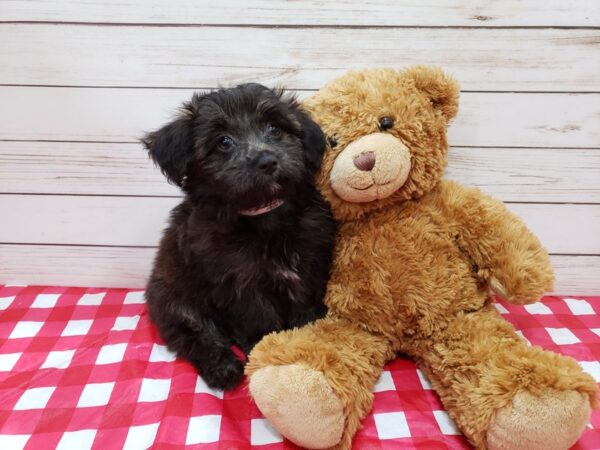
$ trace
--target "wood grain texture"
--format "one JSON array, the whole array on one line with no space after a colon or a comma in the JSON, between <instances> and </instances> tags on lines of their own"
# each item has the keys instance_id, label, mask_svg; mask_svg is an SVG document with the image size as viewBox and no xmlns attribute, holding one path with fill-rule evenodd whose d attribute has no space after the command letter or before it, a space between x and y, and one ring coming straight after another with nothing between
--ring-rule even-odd
<instances>
[{"instance_id":1,"label":"wood grain texture","mask_svg":"<svg viewBox=\"0 0 600 450\"><path fill-rule=\"evenodd\" d=\"M12 245L0 244L0 284L28 284L74 286L143 288L151 269L156 249L147 248L97 247L60 246L38 245ZM562 295L600 295L600 256L575 256L553 255L552 260L556 273L555 293Z\"/></svg>"},{"instance_id":2,"label":"wood grain texture","mask_svg":"<svg viewBox=\"0 0 600 450\"><path fill-rule=\"evenodd\" d=\"M181 200L177 198L77 196L24 195L0 195L0 210L6 213L0 225L0 243L94 245L129 246L157 246L169 212ZM570 254L600 254L600 209L600 205L542 204L518 204L507 204L508 208L521 217L551 253Z\"/></svg>"},{"instance_id":3,"label":"wood grain texture","mask_svg":"<svg viewBox=\"0 0 600 450\"><path fill-rule=\"evenodd\" d=\"M146 196L180 196L180 191L176 187L168 184L158 169L156 169L139 144L125 143L31 142L0 142L0 193L61 194ZM523 202L549 202L600 203L600 149L483 148L453 147L449 154L449 165L446 177L459 181L466 185L479 187L485 192L504 201Z\"/></svg>"},{"instance_id":4,"label":"wood grain texture","mask_svg":"<svg viewBox=\"0 0 600 450\"><path fill-rule=\"evenodd\" d=\"M566 294L600 294L600 2L596 0L508 0L476 3L463 0L388 1L384 0L322 2L318 1L223 0L217 5L206 0L104 2L99 0L13 0L0 2L0 137L0 147L0 193L37 195L0 195L0 241L20 244L0 244L0 282L133 287L143 287L168 210L178 201L179 190L167 184L136 142L142 133L162 125L195 88L257 81L268 85L281 84L298 91L301 98L350 67L407 65L437 62L461 81L463 91L459 116L449 131L450 153L447 177L478 187L503 200L530 225L552 252L557 274L556 292Z\"/></svg>"},{"instance_id":5,"label":"wood grain texture","mask_svg":"<svg viewBox=\"0 0 600 450\"><path fill-rule=\"evenodd\" d=\"M49 140L72 141L135 142L144 132L158 128L172 117L181 103L191 98L193 90L165 89L113 89L29 87L5 87L0 88L0 140ZM600 94L483 93L463 92L458 116L450 128L449 141L452 145L463 146L600 148ZM300 99L311 94L307 91L299 91Z\"/></svg>"},{"instance_id":6,"label":"wood grain texture","mask_svg":"<svg viewBox=\"0 0 600 450\"><path fill-rule=\"evenodd\" d=\"M555 292L560 295L566 295L570 293L574 295L600 295L600 256L576 256L552 255L551 257L555 272L556 281L555 284Z\"/></svg>"},{"instance_id":7,"label":"wood grain texture","mask_svg":"<svg viewBox=\"0 0 600 450\"><path fill-rule=\"evenodd\" d=\"M483 191L504 201L521 202L560 202L583 203L600 203L600 149L559 149L485 148L451 148L446 178L457 180L466 185L478 187Z\"/></svg>"},{"instance_id":8,"label":"wood grain texture","mask_svg":"<svg viewBox=\"0 0 600 450\"><path fill-rule=\"evenodd\" d=\"M166 179L154 165L140 144L128 143L28 142L0 142L0 193L86 194L107 195L170 196L181 196L178 188L167 183Z\"/></svg>"},{"instance_id":9,"label":"wood grain texture","mask_svg":"<svg viewBox=\"0 0 600 450\"><path fill-rule=\"evenodd\" d=\"M76 286L119 287L143 288L150 272L155 252L154 248L90 247L35 245L0 245L0 284L14 284Z\"/></svg>"},{"instance_id":10,"label":"wood grain texture","mask_svg":"<svg viewBox=\"0 0 600 450\"><path fill-rule=\"evenodd\" d=\"M3 24L0 29L0 84L81 86L204 87L252 81L283 84L290 88L304 89L319 88L325 82L352 67L405 66L433 61L457 76L465 90L512 91L600 91L600 30L560 29L511 29L339 28L313 28L309 30L292 28L226 27L61 26L42 24Z\"/></svg>"},{"instance_id":11,"label":"wood grain texture","mask_svg":"<svg viewBox=\"0 0 600 450\"><path fill-rule=\"evenodd\" d=\"M451 26L600 26L598 3L593 0L506 0L495 2L481 2L480 6L471 1L442 0L408 1L370 0L366 2L343 0L328 2L314 0L302 1L261 0L249 2L242 0L230 0L220 1L217 7L213 1L179 0L165 2L160 0L138 1L122 1L108 4L104 1L58 0L5 1L0 16L1 21L36 21L171 24L226 24L300 25Z\"/></svg>"}]
</instances>

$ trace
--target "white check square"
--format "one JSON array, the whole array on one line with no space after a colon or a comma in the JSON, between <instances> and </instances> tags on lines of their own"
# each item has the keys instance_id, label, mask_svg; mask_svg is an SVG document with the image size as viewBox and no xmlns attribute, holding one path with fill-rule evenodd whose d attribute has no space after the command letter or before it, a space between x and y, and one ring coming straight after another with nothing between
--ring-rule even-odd
<instances>
[{"instance_id":1,"label":"white check square","mask_svg":"<svg viewBox=\"0 0 600 450\"><path fill-rule=\"evenodd\" d=\"M123 360L125 351L127 347L127 343L119 343L117 344L111 344L103 346L100 350L98 356L96 360L96 365L108 364L120 362Z\"/></svg>"},{"instance_id":2,"label":"white check square","mask_svg":"<svg viewBox=\"0 0 600 450\"><path fill-rule=\"evenodd\" d=\"M153 447L154 442L160 423L137 426L133 426L129 428L126 440L123 447L123 450L130 450L149 449Z\"/></svg>"},{"instance_id":3,"label":"white check square","mask_svg":"<svg viewBox=\"0 0 600 450\"><path fill-rule=\"evenodd\" d=\"M519 337L525 341L528 346L532 346L531 345L530 341L526 338L521 330L516 330L515 332Z\"/></svg>"},{"instance_id":4,"label":"white check square","mask_svg":"<svg viewBox=\"0 0 600 450\"><path fill-rule=\"evenodd\" d=\"M101 292L103 293L98 293L90 294L92 293L87 293L82 296L77 303L77 305L86 306L96 306L101 304L103 299L106 294L105 292Z\"/></svg>"},{"instance_id":5,"label":"white check square","mask_svg":"<svg viewBox=\"0 0 600 450\"><path fill-rule=\"evenodd\" d=\"M171 362L176 360L176 353L169 351L167 347L163 345L160 345L155 343L152 348L151 353L149 358L149 362Z\"/></svg>"},{"instance_id":6,"label":"white check square","mask_svg":"<svg viewBox=\"0 0 600 450\"><path fill-rule=\"evenodd\" d=\"M126 304L140 304L145 302L144 297L144 292L142 291L140 292L131 292L127 293L123 303Z\"/></svg>"},{"instance_id":7,"label":"white check square","mask_svg":"<svg viewBox=\"0 0 600 450\"><path fill-rule=\"evenodd\" d=\"M117 317L114 325L111 330L113 331L135 330L140 319L139 315L128 317Z\"/></svg>"},{"instance_id":8,"label":"white check square","mask_svg":"<svg viewBox=\"0 0 600 450\"><path fill-rule=\"evenodd\" d=\"M394 382L391 375L391 372L387 371L383 371L380 377L376 383L373 390L375 392L392 391L396 390Z\"/></svg>"},{"instance_id":9,"label":"white check square","mask_svg":"<svg viewBox=\"0 0 600 450\"><path fill-rule=\"evenodd\" d=\"M0 354L0 372L8 372L12 370L21 356L22 356L22 353L12 353L8 354Z\"/></svg>"},{"instance_id":10,"label":"white check square","mask_svg":"<svg viewBox=\"0 0 600 450\"><path fill-rule=\"evenodd\" d=\"M12 296L10 297L0 297L0 310L6 310L12 303L16 297L17 296Z\"/></svg>"},{"instance_id":11,"label":"white check square","mask_svg":"<svg viewBox=\"0 0 600 450\"><path fill-rule=\"evenodd\" d=\"M61 438L55 450L87 450L92 448L92 447L97 430L79 430L81 431L65 432Z\"/></svg>"},{"instance_id":12,"label":"white check square","mask_svg":"<svg viewBox=\"0 0 600 450\"><path fill-rule=\"evenodd\" d=\"M567 328L546 328L546 329L554 343L561 345L566 345L573 344L582 342L572 333L572 331Z\"/></svg>"},{"instance_id":13,"label":"white check square","mask_svg":"<svg viewBox=\"0 0 600 450\"><path fill-rule=\"evenodd\" d=\"M497 310L500 314L509 314L509 311L502 305L498 303L494 303L494 305Z\"/></svg>"},{"instance_id":14,"label":"white check square","mask_svg":"<svg viewBox=\"0 0 600 450\"><path fill-rule=\"evenodd\" d=\"M417 374L420 382L424 390L431 390L432 386L430 382L420 369L417 369Z\"/></svg>"},{"instance_id":15,"label":"white check square","mask_svg":"<svg viewBox=\"0 0 600 450\"><path fill-rule=\"evenodd\" d=\"M587 373L593 377L596 382L600 382L600 362L596 361L580 361L579 364L582 367L583 371Z\"/></svg>"},{"instance_id":16,"label":"white check square","mask_svg":"<svg viewBox=\"0 0 600 450\"><path fill-rule=\"evenodd\" d=\"M204 393L212 395L218 398L223 399L224 392L221 390L215 389L208 386L201 376L197 376L197 382L195 388L195 393Z\"/></svg>"},{"instance_id":17,"label":"white check square","mask_svg":"<svg viewBox=\"0 0 600 450\"><path fill-rule=\"evenodd\" d=\"M206 415L204 416L193 417L190 419L185 445L191 445L205 443L211 443L218 442L220 434L221 420L221 415Z\"/></svg>"},{"instance_id":18,"label":"white check square","mask_svg":"<svg viewBox=\"0 0 600 450\"><path fill-rule=\"evenodd\" d=\"M273 427L270 422L266 419L251 419L251 445L265 445L270 444L279 443L283 442L283 438Z\"/></svg>"},{"instance_id":19,"label":"white check square","mask_svg":"<svg viewBox=\"0 0 600 450\"><path fill-rule=\"evenodd\" d=\"M549 315L553 314L552 310L542 303L538 302L532 304L524 305L524 307L528 312L529 313L533 315Z\"/></svg>"},{"instance_id":20,"label":"white check square","mask_svg":"<svg viewBox=\"0 0 600 450\"><path fill-rule=\"evenodd\" d=\"M436 421L443 435L458 435L462 434L458 429L456 424L448 414L446 411L434 410L433 413Z\"/></svg>"},{"instance_id":21,"label":"white check square","mask_svg":"<svg viewBox=\"0 0 600 450\"><path fill-rule=\"evenodd\" d=\"M31 305L31 308L51 308L55 306L61 294L39 294Z\"/></svg>"},{"instance_id":22,"label":"white check square","mask_svg":"<svg viewBox=\"0 0 600 450\"><path fill-rule=\"evenodd\" d=\"M84 335L88 332L92 325L93 321L91 320L70 320L66 326L60 336L73 336Z\"/></svg>"},{"instance_id":23,"label":"white check square","mask_svg":"<svg viewBox=\"0 0 600 450\"><path fill-rule=\"evenodd\" d=\"M563 298L568 307L574 315L594 315L596 314L594 310L590 304L586 300L582 300L571 298Z\"/></svg>"},{"instance_id":24,"label":"white check square","mask_svg":"<svg viewBox=\"0 0 600 450\"><path fill-rule=\"evenodd\" d=\"M0 449L15 450L22 450L25 446L31 436L32 435L18 435L0 434Z\"/></svg>"},{"instance_id":25,"label":"white check square","mask_svg":"<svg viewBox=\"0 0 600 450\"><path fill-rule=\"evenodd\" d=\"M42 409L45 407L56 388L55 385L51 387L42 387L29 389L24 392L19 399L13 409L16 410L21 410Z\"/></svg>"},{"instance_id":26,"label":"white check square","mask_svg":"<svg viewBox=\"0 0 600 450\"><path fill-rule=\"evenodd\" d=\"M63 369L68 367L74 355L75 350L67 350L63 351L53 351L49 352L46 359L40 368L54 368Z\"/></svg>"},{"instance_id":27,"label":"white check square","mask_svg":"<svg viewBox=\"0 0 600 450\"><path fill-rule=\"evenodd\" d=\"M168 398L171 384L171 379L155 379L143 378L139 395L138 402L146 402L163 401Z\"/></svg>"},{"instance_id":28,"label":"white check square","mask_svg":"<svg viewBox=\"0 0 600 450\"><path fill-rule=\"evenodd\" d=\"M387 439L391 439L409 437L411 436L404 412L391 412L389 413L378 413L374 414L374 418L378 436L382 440Z\"/></svg>"},{"instance_id":29,"label":"white check square","mask_svg":"<svg viewBox=\"0 0 600 450\"><path fill-rule=\"evenodd\" d=\"M45 322L27 321L22 321L17 323L15 327L9 336L9 339L23 338L32 337L36 336L42 327Z\"/></svg>"},{"instance_id":30,"label":"white check square","mask_svg":"<svg viewBox=\"0 0 600 450\"><path fill-rule=\"evenodd\" d=\"M107 405L109 401L115 382L109 382L105 383L92 383L85 385L81 395L77 404L77 407L90 407Z\"/></svg>"}]
</instances>

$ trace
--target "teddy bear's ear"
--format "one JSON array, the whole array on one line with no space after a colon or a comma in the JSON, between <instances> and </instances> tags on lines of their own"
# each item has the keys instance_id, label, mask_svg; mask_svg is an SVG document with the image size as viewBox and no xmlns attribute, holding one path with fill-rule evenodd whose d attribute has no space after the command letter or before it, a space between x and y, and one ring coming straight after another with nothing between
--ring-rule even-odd
<instances>
[{"instance_id":1,"label":"teddy bear's ear","mask_svg":"<svg viewBox=\"0 0 600 450\"><path fill-rule=\"evenodd\" d=\"M455 117L458 111L458 103L460 90L458 82L437 67L425 66L416 66L407 70L404 74L413 79L415 86L429 98L434 108L439 110L448 122Z\"/></svg>"}]
</instances>

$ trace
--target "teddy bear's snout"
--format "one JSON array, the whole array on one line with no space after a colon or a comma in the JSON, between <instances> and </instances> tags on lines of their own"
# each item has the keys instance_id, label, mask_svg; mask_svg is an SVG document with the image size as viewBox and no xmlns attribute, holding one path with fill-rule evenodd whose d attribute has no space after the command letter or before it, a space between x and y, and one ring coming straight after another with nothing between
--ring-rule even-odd
<instances>
[{"instance_id":1,"label":"teddy bear's snout","mask_svg":"<svg viewBox=\"0 0 600 450\"><path fill-rule=\"evenodd\" d=\"M375 153L371 151L361 153L354 157L353 161L356 168L362 171L371 171L375 165L376 159Z\"/></svg>"},{"instance_id":2,"label":"teddy bear's snout","mask_svg":"<svg viewBox=\"0 0 600 450\"><path fill-rule=\"evenodd\" d=\"M400 139L388 132L379 132L363 136L349 144L337 157L333 165L330 175L331 186L336 194L341 198L350 202L363 203L385 198L391 195L401 187L407 179L411 168L411 158L409 149Z\"/></svg>"}]
</instances>

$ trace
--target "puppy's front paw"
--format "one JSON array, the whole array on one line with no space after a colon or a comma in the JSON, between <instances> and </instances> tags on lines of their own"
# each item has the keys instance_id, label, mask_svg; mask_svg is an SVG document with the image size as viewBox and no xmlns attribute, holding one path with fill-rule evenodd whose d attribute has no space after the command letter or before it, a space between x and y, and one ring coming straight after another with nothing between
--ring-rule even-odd
<instances>
[{"instance_id":1,"label":"puppy's front paw","mask_svg":"<svg viewBox=\"0 0 600 450\"><path fill-rule=\"evenodd\" d=\"M216 362L204 366L200 368L202 377L209 386L216 389L230 390L236 387L241 381L244 375L244 364L231 353L231 355L220 359Z\"/></svg>"}]
</instances>

